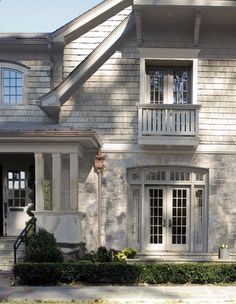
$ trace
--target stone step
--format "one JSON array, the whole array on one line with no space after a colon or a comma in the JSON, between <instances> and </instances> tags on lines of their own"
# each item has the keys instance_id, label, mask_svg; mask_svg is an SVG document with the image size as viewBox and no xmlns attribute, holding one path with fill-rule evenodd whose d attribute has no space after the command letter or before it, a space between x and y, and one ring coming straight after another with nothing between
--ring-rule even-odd
<instances>
[{"instance_id":1,"label":"stone step","mask_svg":"<svg viewBox=\"0 0 236 304\"><path fill-rule=\"evenodd\" d=\"M14 248L13 250L14 243L16 239L15 237L10 237L2 238L1 236L0 241L0 271L6 271L7 269L9 272L12 268L14 264ZM24 255L24 250L25 246L23 242L18 249L17 252L17 261L21 261Z\"/></svg>"},{"instance_id":2,"label":"stone step","mask_svg":"<svg viewBox=\"0 0 236 304\"><path fill-rule=\"evenodd\" d=\"M1 264L0 262L0 271L12 271L13 266L12 262L11 264Z\"/></svg>"}]
</instances>

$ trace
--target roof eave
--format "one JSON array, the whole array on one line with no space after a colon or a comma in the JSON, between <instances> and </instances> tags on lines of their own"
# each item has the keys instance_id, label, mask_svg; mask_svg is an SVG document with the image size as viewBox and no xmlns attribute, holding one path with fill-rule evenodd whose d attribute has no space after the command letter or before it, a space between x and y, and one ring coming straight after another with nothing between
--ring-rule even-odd
<instances>
[{"instance_id":1,"label":"roof eave","mask_svg":"<svg viewBox=\"0 0 236 304\"><path fill-rule=\"evenodd\" d=\"M132 4L132 0L105 0L90 10L73 20L64 26L60 28L54 32L50 34L51 39L55 42L68 43L72 41L108 19L121 11Z\"/></svg>"}]
</instances>

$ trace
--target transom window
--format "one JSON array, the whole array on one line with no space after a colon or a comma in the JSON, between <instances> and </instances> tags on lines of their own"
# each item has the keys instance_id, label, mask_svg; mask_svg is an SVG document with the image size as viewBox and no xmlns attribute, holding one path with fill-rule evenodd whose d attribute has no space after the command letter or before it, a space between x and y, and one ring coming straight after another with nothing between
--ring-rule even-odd
<instances>
[{"instance_id":1,"label":"transom window","mask_svg":"<svg viewBox=\"0 0 236 304\"><path fill-rule=\"evenodd\" d=\"M190 96L191 80L191 75L189 67L167 67L151 66L147 66L147 78L148 84L147 82L148 92L148 102L158 104L168 103L171 104L191 104Z\"/></svg>"},{"instance_id":2,"label":"transom window","mask_svg":"<svg viewBox=\"0 0 236 304\"><path fill-rule=\"evenodd\" d=\"M0 62L0 96L0 103L6 105L16 105L23 104L25 100L25 80L27 71L27 67L17 64L5 62Z\"/></svg>"}]
</instances>

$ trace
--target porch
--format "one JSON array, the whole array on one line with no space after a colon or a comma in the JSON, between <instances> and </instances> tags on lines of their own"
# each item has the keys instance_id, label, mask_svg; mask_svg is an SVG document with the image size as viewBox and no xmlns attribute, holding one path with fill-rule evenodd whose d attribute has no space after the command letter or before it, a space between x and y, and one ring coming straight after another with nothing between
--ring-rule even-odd
<instances>
[{"instance_id":1,"label":"porch","mask_svg":"<svg viewBox=\"0 0 236 304\"><path fill-rule=\"evenodd\" d=\"M84 214L80 210L78 192L80 165L80 161L86 158L87 163L93 167L93 159L101 145L100 141L95 132L91 131L65 130L43 130L38 131L0 132L0 156L2 168L2 192L0 213L1 217L1 237L14 237L18 236L25 226L25 223L29 218L26 213L29 203L33 203L35 207L35 215L37 219L37 226L44 228L55 235L58 243L65 244L78 244L81 240L81 225Z\"/></svg>"}]
</instances>

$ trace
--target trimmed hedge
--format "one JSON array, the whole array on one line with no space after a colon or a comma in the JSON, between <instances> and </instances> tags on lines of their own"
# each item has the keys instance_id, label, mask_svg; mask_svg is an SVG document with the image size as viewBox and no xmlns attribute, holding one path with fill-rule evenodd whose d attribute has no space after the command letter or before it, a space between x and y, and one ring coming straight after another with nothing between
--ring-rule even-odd
<instances>
[{"instance_id":1,"label":"trimmed hedge","mask_svg":"<svg viewBox=\"0 0 236 304\"><path fill-rule=\"evenodd\" d=\"M212 284L227 283L236 283L236 263L219 264L217 263L182 263L178 264L168 263L163 263L152 265L140 264L125 264L113 262L109 263L95 263L87 261L82 261L78 262L50 263L25 263L14 265L14 272L21 282L30 285L41 285L54 284L59 282L63 283L80 282L90 284L137 284L141 283L156 284L172 283L173 284L184 284L188 283L195 284L203 284L208 283Z\"/></svg>"}]
</instances>

